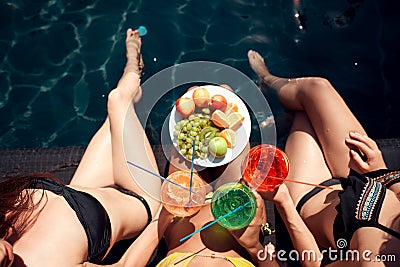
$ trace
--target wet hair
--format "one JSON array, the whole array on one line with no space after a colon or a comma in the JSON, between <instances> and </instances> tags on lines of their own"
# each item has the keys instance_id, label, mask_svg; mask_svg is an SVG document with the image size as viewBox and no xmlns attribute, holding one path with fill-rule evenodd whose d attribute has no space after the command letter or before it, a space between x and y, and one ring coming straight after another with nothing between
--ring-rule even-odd
<instances>
[{"instance_id":1,"label":"wet hair","mask_svg":"<svg viewBox=\"0 0 400 267\"><path fill-rule=\"evenodd\" d=\"M19 225L16 227L17 220L26 224L28 218L32 213L35 206L32 197L35 191L31 191L28 193L27 189L31 188L38 178L48 178L55 179L53 175L49 173L36 173L32 174L15 175L4 177L2 181L0 181L0 238L12 236L19 237L28 225ZM37 205L42 201L44 194L36 204Z\"/></svg>"}]
</instances>

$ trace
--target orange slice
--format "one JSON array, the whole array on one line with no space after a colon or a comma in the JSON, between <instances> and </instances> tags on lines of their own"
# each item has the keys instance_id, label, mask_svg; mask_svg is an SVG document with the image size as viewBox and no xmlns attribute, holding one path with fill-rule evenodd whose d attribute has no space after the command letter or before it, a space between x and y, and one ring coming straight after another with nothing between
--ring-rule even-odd
<instances>
[{"instance_id":1,"label":"orange slice","mask_svg":"<svg viewBox=\"0 0 400 267\"><path fill-rule=\"evenodd\" d=\"M170 198L175 200L178 203L187 203L189 200L190 191L182 188L172 183L170 183L166 181L167 185L167 193ZM167 178L167 179L189 189L190 187L190 172L186 171L177 171L173 173ZM197 188L203 186L202 180L200 178L196 173L193 173L192 187Z\"/></svg>"},{"instance_id":2,"label":"orange slice","mask_svg":"<svg viewBox=\"0 0 400 267\"><path fill-rule=\"evenodd\" d=\"M231 102L229 102L229 104L228 102L225 110L225 114L228 115L234 112L238 112L238 107L235 103Z\"/></svg>"},{"instance_id":3,"label":"orange slice","mask_svg":"<svg viewBox=\"0 0 400 267\"><path fill-rule=\"evenodd\" d=\"M236 133L231 129L224 129L224 130L220 132L219 136L225 139L226 143L227 141L228 148L233 148L236 144Z\"/></svg>"},{"instance_id":4,"label":"orange slice","mask_svg":"<svg viewBox=\"0 0 400 267\"><path fill-rule=\"evenodd\" d=\"M229 122L227 117L223 111L219 110L215 110L212 114L211 120L216 126L224 128L228 128L229 126Z\"/></svg>"},{"instance_id":5,"label":"orange slice","mask_svg":"<svg viewBox=\"0 0 400 267\"><path fill-rule=\"evenodd\" d=\"M228 119L229 129L235 130L241 126L244 119L243 115L237 112L234 112L228 115Z\"/></svg>"}]
</instances>

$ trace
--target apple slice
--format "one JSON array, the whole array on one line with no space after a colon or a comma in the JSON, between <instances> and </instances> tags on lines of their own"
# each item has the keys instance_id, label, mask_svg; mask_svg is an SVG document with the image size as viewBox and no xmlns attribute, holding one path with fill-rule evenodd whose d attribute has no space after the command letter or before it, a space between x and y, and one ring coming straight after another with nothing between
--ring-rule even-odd
<instances>
[{"instance_id":1,"label":"apple slice","mask_svg":"<svg viewBox=\"0 0 400 267\"><path fill-rule=\"evenodd\" d=\"M176 111L183 117L187 117L194 113L195 107L195 105L193 99L185 97L177 99L175 106L176 104Z\"/></svg>"},{"instance_id":2,"label":"apple slice","mask_svg":"<svg viewBox=\"0 0 400 267\"><path fill-rule=\"evenodd\" d=\"M195 89L192 95L192 97L197 108L198 107L208 107L208 106L210 102L210 95L207 89L200 87L199 87Z\"/></svg>"},{"instance_id":3,"label":"apple slice","mask_svg":"<svg viewBox=\"0 0 400 267\"><path fill-rule=\"evenodd\" d=\"M221 95L217 94L215 96L214 94L211 98L210 108L213 110L218 110L225 111L227 106L227 101L225 97Z\"/></svg>"},{"instance_id":4,"label":"apple slice","mask_svg":"<svg viewBox=\"0 0 400 267\"><path fill-rule=\"evenodd\" d=\"M238 112L233 112L227 116L229 126L227 127L230 129L235 130L239 128L241 126L244 119L243 115Z\"/></svg>"}]
</instances>

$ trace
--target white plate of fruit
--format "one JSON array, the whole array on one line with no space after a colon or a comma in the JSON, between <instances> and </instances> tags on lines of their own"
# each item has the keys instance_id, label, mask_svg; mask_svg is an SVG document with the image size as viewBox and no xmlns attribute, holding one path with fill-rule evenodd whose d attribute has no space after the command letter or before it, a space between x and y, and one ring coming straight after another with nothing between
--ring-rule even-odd
<instances>
[{"instance_id":1,"label":"white plate of fruit","mask_svg":"<svg viewBox=\"0 0 400 267\"><path fill-rule=\"evenodd\" d=\"M251 131L251 121L247 108L241 99L233 92L223 87L212 85L206 85L202 86L193 86L183 95L178 99L170 114L169 127L170 136L175 147L186 160L191 161L194 147L194 164L205 167L213 167L223 165L228 163L235 159L244 149L249 139Z\"/></svg>"}]
</instances>

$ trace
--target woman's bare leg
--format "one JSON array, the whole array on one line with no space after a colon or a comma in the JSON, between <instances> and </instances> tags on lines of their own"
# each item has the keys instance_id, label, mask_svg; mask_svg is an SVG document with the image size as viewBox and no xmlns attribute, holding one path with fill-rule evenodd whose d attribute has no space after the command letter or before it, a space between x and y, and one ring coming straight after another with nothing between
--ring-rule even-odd
<instances>
[{"instance_id":1,"label":"woman's bare leg","mask_svg":"<svg viewBox=\"0 0 400 267\"><path fill-rule=\"evenodd\" d=\"M324 156L320 147L317 141L317 137L305 112L296 112L294 118L291 130L286 142L285 151L289 159L290 165L290 169L288 179L302 181L306 180L308 183L318 184L331 178L331 174L328 167L325 162ZM313 186L298 184L299 183L285 182L288 188L295 206L301 197L308 191L314 188Z\"/></svg>"},{"instance_id":2,"label":"woman's bare leg","mask_svg":"<svg viewBox=\"0 0 400 267\"><path fill-rule=\"evenodd\" d=\"M86 149L84 154L72 179L70 184L92 188L97 188L109 186L114 184L111 156L111 139L108 116L104 123L92 138Z\"/></svg>"},{"instance_id":3,"label":"woman's bare leg","mask_svg":"<svg viewBox=\"0 0 400 267\"><path fill-rule=\"evenodd\" d=\"M270 74L261 57L256 51L249 51L248 55L251 66L260 78L267 82L270 88L277 91L281 102L288 109L296 111L305 111L317 136L324 153L325 158L333 177L347 177L349 171L350 151L349 147L345 144L345 139L349 137L349 132L358 132L365 135L365 130L351 112L343 100L330 83L326 79L320 78L300 78L292 80L277 77Z\"/></svg>"},{"instance_id":4,"label":"woman's bare leg","mask_svg":"<svg viewBox=\"0 0 400 267\"><path fill-rule=\"evenodd\" d=\"M127 53L127 62L124 73L119 82L117 88L111 91L108 98L108 111L110 123L113 170L113 175L115 183L127 189L138 193L145 198L150 205L154 214L159 206L159 202L153 198L155 196L149 196L133 178L141 176L144 177L154 178L149 174L138 169L133 169L131 177L131 172L129 171L124 153L123 137L126 112L130 112L130 121L133 126L130 132L129 140L135 149L134 156L128 160L137 164L146 169L158 174L157 164L149 142L142 126L135 112L132 101L137 95L141 93L138 64L141 41L137 30L128 29L126 41ZM153 186L160 186L160 183Z\"/></svg>"},{"instance_id":5,"label":"woman's bare leg","mask_svg":"<svg viewBox=\"0 0 400 267\"><path fill-rule=\"evenodd\" d=\"M88 145L76 171L70 183L70 184L92 188L99 188L109 186L114 184L113 171L111 141L111 137L109 116L107 116L106 120L92 138ZM140 46L136 47L138 50L133 57L139 57L127 62L127 67L138 74L143 67L143 61L140 55ZM134 99L135 103L139 101L142 94L140 87L139 91L135 94ZM128 56L128 48L127 50L127 58Z\"/></svg>"},{"instance_id":6,"label":"woman's bare leg","mask_svg":"<svg viewBox=\"0 0 400 267\"><path fill-rule=\"evenodd\" d=\"M155 158L142 126L134 110L132 103L132 98L135 102L139 101L142 94L140 84L138 63L140 60L140 53L141 41L137 31L128 28L126 41L127 57L127 61L123 75L118 83L117 88L111 91L108 97L108 117L103 125L92 139L72 180L71 184L89 187L101 187L109 185L116 184L141 195L149 202L153 212L158 208L159 203L144 192L140 186L136 184L127 167L124 154L123 135L125 115L128 110L131 112L132 120L132 124L135 128L132 132L130 141L134 142L135 149L137 157L129 160L158 174ZM141 172L132 174L145 176L149 174Z\"/></svg>"}]
</instances>

